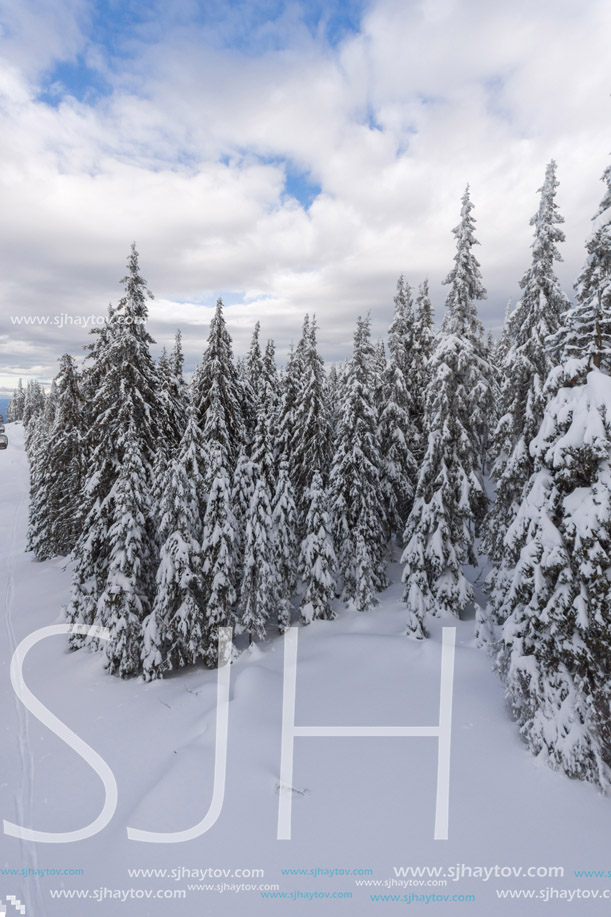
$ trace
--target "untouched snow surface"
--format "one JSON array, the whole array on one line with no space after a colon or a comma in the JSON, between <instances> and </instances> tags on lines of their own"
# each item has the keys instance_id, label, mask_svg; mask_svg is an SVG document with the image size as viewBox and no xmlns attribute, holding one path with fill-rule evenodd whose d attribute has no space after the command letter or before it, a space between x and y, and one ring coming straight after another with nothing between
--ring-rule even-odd
<instances>
[{"instance_id":1,"label":"untouched snow surface","mask_svg":"<svg viewBox=\"0 0 611 917\"><path fill-rule=\"evenodd\" d=\"M126 826L154 831L179 831L200 821L211 802L215 736L216 673L194 668L159 682L121 681L104 673L101 656L67 650L66 637L50 637L32 649L23 668L27 684L36 696L100 754L116 774L119 802L111 823L96 836L75 843L43 845L0 834L0 895L9 915L19 913L9 895L26 904L26 917L88 917L95 914L189 917L290 914L362 915L381 911L473 914L606 913L609 878L577 878L576 870L607 870L611 822L611 803L590 786L573 782L541 766L529 756L505 710L503 692L485 655L473 646L473 621L433 621L431 640L416 644L402 637L406 619L398 566L377 610L364 614L343 611L335 622L317 622L299 630L296 723L304 725L437 725L442 624L457 627L450 803L449 841L433 841L437 740L432 738L296 738L292 840L277 841L282 699L283 639L277 636L241 655L231 668L227 786L220 818L207 834L183 844L152 844L128 840ZM95 819L103 803L102 783L90 767L16 701L9 678L10 657L18 642L38 628L63 622L62 605L67 600L70 576L61 559L38 564L24 550L27 515L27 471L21 426L9 425L10 448L0 455L0 524L2 765L0 813L4 819L35 829L56 832L74 830ZM490 872L459 880L397 875L395 868L424 866L457 867L564 867L564 877L502 877ZM566 895L579 889L598 892L599 897L517 900L499 900L497 890L549 890ZM412 896L475 895L475 902L407 900ZM129 876L128 869L167 870L167 876ZM335 874L282 875L282 870L336 870ZM143 897L177 890L186 890L184 899ZM82 891L81 898L52 897L60 891ZM397 895L403 900L372 901L371 895ZM51 875L52 870L83 870L82 874ZM217 870L199 879L187 871ZM239 870L263 870L258 876L235 874ZM269 892L288 893L288 898L262 897ZM351 892L352 898L319 897ZM387 884L356 885L365 880Z\"/></svg>"}]
</instances>

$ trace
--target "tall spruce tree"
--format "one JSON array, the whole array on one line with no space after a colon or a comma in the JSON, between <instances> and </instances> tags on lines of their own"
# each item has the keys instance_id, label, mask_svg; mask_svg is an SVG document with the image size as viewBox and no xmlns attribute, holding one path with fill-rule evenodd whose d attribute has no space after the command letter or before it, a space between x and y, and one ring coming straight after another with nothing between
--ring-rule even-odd
<instances>
[{"instance_id":1,"label":"tall spruce tree","mask_svg":"<svg viewBox=\"0 0 611 917\"><path fill-rule=\"evenodd\" d=\"M159 522L160 557L156 575L156 590L152 610L143 623L142 657L144 677L149 680L163 676L167 671L200 661L206 661L210 654L206 637L202 551L202 522L206 508L205 461L205 443L193 410L188 410L185 430L176 455L170 462L164 476L157 511Z\"/></svg>"},{"instance_id":2,"label":"tall spruce tree","mask_svg":"<svg viewBox=\"0 0 611 917\"><path fill-rule=\"evenodd\" d=\"M298 514L298 529L302 534L308 505L308 491L314 474L317 469L325 481L328 477L331 447L330 419L325 394L325 381L324 362L317 349L317 326L315 316L311 320L306 316L299 348L299 378L297 396L294 403L292 439L290 445L290 470Z\"/></svg>"},{"instance_id":3,"label":"tall spruce tree","mask_svg":"<svg viewBox=\"0 0 611 917\"><path fill-rule=\"evenodd\" d=\"M492 379L476 303L485 297L479 264L471 250L476 243L468 187L462 199L461 222L453 231L457 242L455 264L446 281L450 288L446 302L447 312L431 363L431 380L427 391L424 428L428 431L428 444L419 475L414 504L406 525L404 536L406 546L403 556L404 600L408 607L408 634L416 638L426 636L425 615L447 611L457 615L473 600L473 590L463 571L463 564L475 564L474 539L487 508L482 476L482 463L485 447L486 411L490 411Z\"/></svg>"},{"instance_id":4,"label":"tall spruce tree","mask_svg":"<svg viewBox=\"0 0 611 917\"><path fill-rule=\"evenodd\" d=\"M202 548L202 571L204 591L204 619L203 630L206 648L204 660L209 667L217 666L218 654L219 628L232 624L233 608L236 598L234 586L234 547L237 531L237 522L232 511L231 492L232 479L231 452L225 445L229 439L229 434L224 425L227 414L220 400L221 391L218 387L208 408L203 435L205 455L207 496L205 513L203 519Z\"/></svg>"},{"instance_id":5,"label":"tall spruce tree","mask_svg":"<svg viewBox=\"0 0 611 917\"><path fill-rule=\"evenodd\" d=\"M25 405L25 392L22 380L20 377L17 387L15 389L7 410L7 422L15 422L23 420L23 417Z\"/></svg>"},{"instance_id":6,"label":"tall spruce tree","mask_svg":"<svg viewBox=\"0 0 611 917\"><path fill-rule=\"evenodd\" d=\"M162 427L159 445L166 458L175 451L184 432L186 420L187 392L186 387L182 374L182 350L180 332L177 332L175 347L169 356L164 349L158 361L157 368L159 387L158 391L162 415Z\"/></svg>"},{"instance_id":7,"label":"tall spruce tree","mask_svg":"<svg viewBox=\"0 0 611 917\"><path fill-rule=\"evenodd\" d=\"M245 430L242 401L242 391L232 353L232 343L223 314L223 303L219 297L216 305L215 314L211 322L207 345L202 362L195 372L192 383L191 397L201 429L206 429L207 442L217 444L226 456L227 465L232 475L235 468L240 448L245 439ZM212 403L216 405L214 410L210 410Z\"/></svg>"},{"instance_id":8,"label":"tall spruce tree","mask_svg":"<svg viewBox=\"0 0 611 917\"><path fill-rule=\"evenodd\" d=\"M611 165L604 172L602 178L606 188L602 202L593 219L595 223L594 233L586 246L588 258L576 284L577 301L575 309L569 314L568 337L565 346L565 353L579 357L587 353L593 365L611 374Z\"/></svg>"},{"instance_id":9,"label":"tall spruce tree","mask_svg":"<svg viewBox=\"0 0 611 917\"><path fill-rule=\"evenodd\" d=\"M50 499L50 483L53 469L49 447L49 426L43 410L29 417L29 433L27 451L30 470L29 508L26 550L33 552L37 560L43 561L54 556L51 534L51 526L55 508Z\"/></svg>"},{"instance_id":10,"label":"tall spruce tree","mask_svg":"<svg viewBox=\"0 0 611 917\"><path fill-rule=\"evenodd\" d=\"M255 413L256 418L251 452L252 460L259 468L260 473L265 477L269 493L273 493L275 489L277 472L277 453L276 436L278 413L278 381L275 363L275 350L273 341L268 341L261 365L261 373L257 387L257 396L258 400Z\"/></svg>"},{"instance_id":11,"label":"tall spruce tree","mask_svg":"<svg viewBox=\"0 0 611 917\"><path fill-rule=\"evenodd\" d=\"M40 414L43 414L45 405L45 397L44 392L38 380L29 380L26 387L25 393L23 414L24 436L26 451L30 451L31 439L36 428L36 423L33 423Z\"/></svg>"},{"instance_id":12,"label":"tall spruce tree","mask_svg":"<svg viewBox=\"0 0 611 917\"><path fill-rule=\"evenodd\" d=\"M413 344L413 311L410 289L401 275L398 282L394 316L388 332L388 356L382 377L382 396L380 400L380 444L383 461L382 470L382 488L384 496L388 540L395 533L402 535L407 517L413 500L417 470L414 452L418 443L418 432L413 420L414 410L413 394L408 388L406 374L411 367Z\"/></svg>"},{"instance_id":13,"label":"tall spruce tree","mask_svg":"<svg viewBox=\"0 0 611 917\"><path fill-rule=\"evenodd\" d=\"M129 540L133 535L123 530L117 503L118 498L136 514L144 514L143 530L138 534L141 554L138 568L144 571L155 564L156 528L150 497L154 460L158 448L163 415L158 396L158 376L149 348L153 340L145 327L148 311L147 300L152 296L140 272L138 251L132 244L127 273L123 280L124 294L116 308L110 308L108 321L90 351L94 362L86 380L87 389L93 396L88 415L88 475L84 487L85 499L83 529L74 550L73 590L67 613L69 622L89 625L105 623L113 613L104 606L106 601L125 610L131 628L149 613L154 591L154 576L134 574L132 585L139 590L133 601L121 593L119 599L110 599L116 592L116 575L121 571L117 555L121 539ZM106 644L105 650L111 670L126 675L137 670L135 636L130 629L128 643L118 621L113 632L120 644ZM70 645L77 648L84 641L97 648L99 641L72 634ZM125 477L126 456L129 451L130 473L143 475L139 483Z\"/></svg>"},{"instance_id":14,"label":"tall spruce tree","mask_svg":"<svg viewBox=\"0 0 611 917\"><path fill-rule=\"evenodd\" d=\"M233 566L235 574L235 580L238 584L242 580L247 519L255 487L257 467L250 457L245 443L240 450L234 475L231 497L232 510L236 524L236 532L234 540L234 559Z\"/></svg>"},{"instance_id":15,"label":"tall spruce tree","mask_svg":"<svg viewBox=\"0 0 611 917\"><path fill-rule=\"evenodd\" d=\"M125 677L137 675L141 669L142 629L143 621L150 609L150 599L155 571L153 547L147 527L147 519L149 510L146 477L140 455L138 438L132 421L125 437L124 456L120 474L111 491L114 511L108 533L109 557L104 590L98 601L98 623L109 630L109 638L105 646L106 666L110 672Z\"/></svg>"},{"instance_id":16,"label":"tall spruce tree","mask_svg":"<svg viewBox=\"0 0 611 917\"><path fill-rule=\"evenodd\" d=\"M494 435L492 476L496 484L496 497L487 521L483 547L494 565L488 582L490 597L485 617L478 615L479 639L485 642L493 640L497 627L503 622L498 613L503 604L504 592L512 578L513 563L505 543L505 536L518 511L525 487L534 471L534 459L529 448L541 425L545 403L544 382L555 363L557 334L564 321L569 304L554 270L555 262L562 260L557 246L565 237L560 225L563 221L555 202L557 186L556 165L552 159L546 170L545 181L540 191L540 206L530 223L535 227L531 264L520 283L524 295L508 318L506 352L501 369L502 377L498 412L500 417Z\"/></svg>"},{"instance_id":17,"label":"tall spruce tree","mask_svg":"<svg viewBox=\"0 0 611 917\"><path fill-rule=\"evenodd\" d=\"M496 648L496 663L521 732L533 754L564 773L611 789L611 693L608 676L611 660L611 380L587 359L570 359L549 375L545 392L548 400L540 431L531 444L536 466L515 519L507 532L507 553L515 558L515 566L497 613L503 622Z\"/></svg>"},{"instance_id":18,"label":"tall spruce tree","mask_svg":"<svg viewBox=\"0 0 611 917\"><path fill-rule=\"evenodd\" d=\"M539 431L529 445L535 466L505 540L507 560L513 559L514 569L496 613L503 623L496 649L496 663L521 732L534 755L564 773L611 789L611 693L608 676L611 660L611 384L607 370L607 330L611 325L610 193L611 170L603 176L608 189L597 217L605 216L587 245L588 259L577 284L577 306L569 317L562 364L550 372L544 391L545 409Z\"/></svg>"},{"instance_id":19,"label":"tall spruce tree","mask_svg":"<svg viewBox=\"0 0 611 917\"><path fill-rule=\"evenodd\" d=\"M343 600L360 611L368 610L377 603L376 592L387 587L386 563L388 551L386 539L386 522L381 485L381 461L379 437L379 420L374 401L376 382L374 368L374 350L370 338L370 318L358 319L354 340L354 350L347 372L335 453L330 474L330 497L333 515L334 540L338 554L338 564L343 583Z\"/></svg>"},{"instance_id":20,"label":"tall spruce tree","mask_svg":"<svg viewBox=\"0 0 611 917\"><path fill-rule=\"evenodd\" d=\"M301 545L299 561L299 570L304 586L300 608L300 620L304 625L318 619L331 620L337 616L331 604L335 598L336 572L337 563L331 535L331 523L327 509L328 499L320 472L315 471L308 493L309 505L305 525L305 536Z\"/></svg>"},{"instance_id":21,"label":"tall spruce tree","mask_svg":"<svg viewBox=\"0 0 611 917\"><path fill-rule=\"evenodd\" d=\"M255 464L255 486L246 517L244 544L243 569L240 597L242 612L241 625L248 635L250 644L265 637L267 623L270 617L272 609L276 607L276 580L274 556L273 520L268 487L265 477L260 473L260 469Z\"/></svg>"},{"instance_id":22,"label":"tall spruce tree","mask_svg":"<svg viewBox=\"0 0 611 917\"><path fill-rule=\"evenodd\" d=\"M280 464L272 510L273 535L274 539L276 586L279 631L283 633L291 624L291 599L295 591L298 553L297 526L297 512L287 459L283 458Z\"/></svg>"},{"instance_id":23,"label":"tall spruce tree","mask_svg":"<svg viewBox=\"0 0 611 917\"><path fill-rule=\"evenodd\" d=\"M423 458L426 448L427 432L424 428L425 398L430 379L431 360L435 344L435 336L433 310L430 298L428 279L419 286L416 302L413 344L413 349L410 362L409 371L406 375L406 383L411 395L411 418L418 434L418 438L413 452L418 463Z\"/></svg>"},{"instance_id":24,"label":"tall spruce tree","mask_svg":"<svg viewBox=\"0 0 611 917\"><path fill-rule=\"evenodd\" d=\"M60 369L56 379L57 400L54 423L49 436L49 453L50 475L48 503L53 509L49 533L53 555L68 555L74 548L82 529L83 517L82 513L83 491L87 465L87 451L85 431L83 427L83 408L78 376L73 357L65 353L60 359Z\"/></svg>"},{"instance_id":25,"label":"tall spruce tree","mask_svg":"<svg viewBox=\"0 0 611 917\"><path fill-rule=\"evenodd\" d=\"M302 358L301 348L294 349L291 343L288 360L280 379L280 388L278 418L278 450L279 458L285 457L289 463L291 478L293 477L293 464L292 455L295 415L301 388L302 376Z\"/></svg>"}]
</instances>

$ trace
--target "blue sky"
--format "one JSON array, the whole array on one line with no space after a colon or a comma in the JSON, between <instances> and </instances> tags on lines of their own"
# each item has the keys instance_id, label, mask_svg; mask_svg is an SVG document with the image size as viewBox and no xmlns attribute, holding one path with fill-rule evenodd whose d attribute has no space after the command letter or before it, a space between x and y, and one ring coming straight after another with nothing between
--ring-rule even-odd
<instances>
[{"instance_id":1,"label":"blue sky","mask_svg":"<svg viewBox=\"0 0 611 917\"><path fill-rule=\"evenodd\" d=\"M130 242L137 240L144 272L157 297L151 307L151 329L160 346L170 342L177 324L182 327L190 366L202 352L212 306L221 291L232 291L226 315L239 353L245 349L255 320L261 319L263 336L274 336L281 357L299 333L304 312L317 313L322 349L329 360L348 354L356 316L371 309L375 335L382 335L390 321L395 280L402 271L415 287L428 275L437 312L441 317L462 191L470 181L481 248L477 251L489 297L480 309L486 326L498 329L509 297L516 298L530 255L531 219L547 161L556 158L567 239L559 272L568 294L584 259L584 246L602 189L599 180L609 154L607 37L611 32L611 9L605 0L514 0L370 0L366 2L125 2L121 0L0 0L0 393L12 389L19 376L50 379L62 352L82 353L83 329L14 323L18 316L104 314L109 301L117 299Z\"/></svg>"},{"instance_id":2,"label":"blue sky","mask_svg":"<svg viewBox=\"0 0 611 917\"><path fill-rule=\"evenodd\" d=\"M288 4L282 0L262 3L240 2L132 2L106 0L88 4L80 14L83 30L83 47L67 59L54 61L43 75L39 99L57 107L68 96L87 104L113 92L113 83L108 71L119 74L137 62L141 47L162 43L169 30L194 29L199 32L202 48L209 47L248 56L260 56L290 49L300 34L306 32L315 40L332 48L337 47L349 35L358 33L364 5L360 2L331 1Z\"/></svg>"}]
</instances>

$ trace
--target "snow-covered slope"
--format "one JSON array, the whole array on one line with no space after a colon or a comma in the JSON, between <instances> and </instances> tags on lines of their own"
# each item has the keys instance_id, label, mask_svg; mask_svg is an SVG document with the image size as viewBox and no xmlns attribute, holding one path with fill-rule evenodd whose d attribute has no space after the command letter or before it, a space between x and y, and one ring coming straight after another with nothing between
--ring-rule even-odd
<instances>
[{"instance_id":1,"label":"snow-covered slope","mask_svg":"<svg viewBox=\"0 0 611 917\"><path fill-rule=\"evenodd\" d=\"M175 832L200 822L211 801L215 737L216 674L196 668L159 682L121 681L104 673L100 656L68 652L65 637L50 637L32 649L23 668L27 684L37 697L103 757L114 773L118 787L118 807L110 824L96 836L73 844L35 844L0 834L0 899L14 895L27 905L26 917L87 917L94 914L188 917L283 914L370 914L384 906L370 895L475 895L475 902L438 901L419 905L427 913L444 912L450 904L469 914L558 913L557 906L542 899L499 901L496 890L503 889L606 889L609 880L574 878L573 869L606 869L611 805L590 786L573 782L540 766L529 756L505 710L503 694L484 654L473 647L473 621L436 621L431 640L416 644L402 637L405 619L398 568L378 610L364 614L342 612L335 622L317 622L299 630L296 723L307 725L435 725L438 715L442 623L457 627L450 805L449 841L433 841L437 747L434 738L297 738L295 744L292 840L277 841L282 702L283 639L275 638L242 655L231 668L227 784L221 816L208 833L183 844L150 844L128 840L126 827ZM18 703L9 680L10 657L18 642L38 628L60 622L71 580L60 559L38 564L24 550L27 509L27 469L20 426L9 426L10 448L0 455L0 566L2 631L0 681L3 750L0 813L3 819L42 831L73 831L94 819L103 804L102 784L92 769ZM565 878L466 878L443 885L390 887L356 885L356 881L410 881L395 874L395 866L492 867L563 866ZM283 875L281 869L372 870L368 875ZM83 874L10 876L5 870L84 870ZM575 900L579 913L603 913L603 900ZM134 868L168 870L166 877L129 876ZM170 870L227 870L199 879ZM179 891L187 891L184 899L142 896ZM53 897L60 890L84 892L79 898ZM351 899L303 897L351 892ZM294 894L289 900L261 896L276 892ZM263 870L258 876L234 874L239 870ZM187 889L197 883L215 889ZM386 905L406 908L407 900Z\"/></svg>"}]
</instances>

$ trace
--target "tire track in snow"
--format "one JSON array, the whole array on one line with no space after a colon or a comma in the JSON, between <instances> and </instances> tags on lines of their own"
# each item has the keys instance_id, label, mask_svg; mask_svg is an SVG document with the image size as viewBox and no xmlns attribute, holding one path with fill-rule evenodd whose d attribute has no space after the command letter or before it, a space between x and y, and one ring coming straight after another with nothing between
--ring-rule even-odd
<instances>
[{"instance_id":1,"label":"tire track in snow","mask_svg":"<svg viewBox=\"0 0 611 917\"><path fill-rule=\"evenodd\" d=\"M28 713L17 697L13 694L18 723L18 733L17 737L19 754L21 765L21 782L19 790L15 795L16 823L25 826L31 826L34 797L34 776L35 766L31 748ZM19 501L14 515L5 565L7 574L5 596L5 616L9 653L11 658L18 644L13 621L15 590L15 561L18 526L25 500L23 495ZM38 857L35 843L20 839L22 866L36 870L38 866ZM28 887L29 897L34 907L34 913L44 913L39 877L35 871L31 876Z\"/></svg>"}]
</instances>

